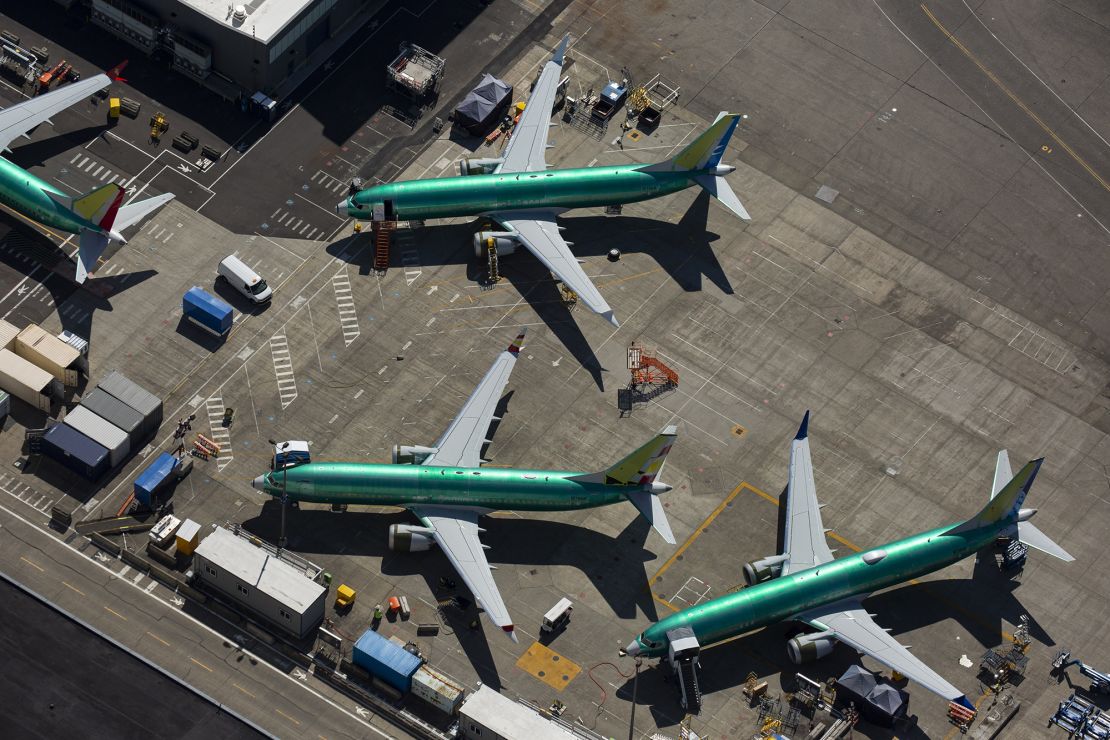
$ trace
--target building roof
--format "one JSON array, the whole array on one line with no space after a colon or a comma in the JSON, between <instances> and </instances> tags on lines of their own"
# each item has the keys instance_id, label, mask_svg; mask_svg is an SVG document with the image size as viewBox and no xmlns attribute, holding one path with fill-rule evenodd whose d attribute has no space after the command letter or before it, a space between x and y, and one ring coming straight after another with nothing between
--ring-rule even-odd
<instances>
[{"instance_id":1,"label":"building roof","mask_svg":"<svg viewBox=\"0 0 1110 740\"><path fill-rule=\"evenodd\" d=\"M222 527L216 527L201 543L197 549L196 554L216 565L296 611L303 614L325 591L325 587L306 577L301 571Z\"/></svg>"},{"instance_id":2,"label":"building roof","mask_svg":"<svg viewBox=\"0 0 1110 740\"><path fill-rule=\"evenodd\" d=\"M267 44L308 6L315 0L180 0L181 3L227 26ZM241 22L234 19L231 9L241 4L246 11L246 19Z\"/></svg>"},{"instance_id":3,"label":"building roof","mask_svg":"<svg viewBox=\"0 0 1110 740\"><path fill-rule=\"evenodd\" d=\"M460 715L473 720L482 726L503 737L526 737L530 740L573 740L575 736L558 725L542 717L534 711L502 695L487 686L483 685L466 699L460 709Z\"/></svg>"}]
</instances>

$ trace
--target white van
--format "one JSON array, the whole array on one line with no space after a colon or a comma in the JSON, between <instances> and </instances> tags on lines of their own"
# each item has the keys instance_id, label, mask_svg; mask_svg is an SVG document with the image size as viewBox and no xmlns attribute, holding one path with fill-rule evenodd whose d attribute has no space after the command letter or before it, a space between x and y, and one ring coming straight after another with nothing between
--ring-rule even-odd
<instances>
[{"instance_id":1,"label":"white van","mask_svg":"<svg viewBox=\"0 0 1110 740\"><path fill-rule=\"evenodd\" d=\"M552 633L562 628L569 622L573 608L572 602L568 598L563 598L546 613L541 624L541 631L549 633Z\"/></svg>"},{"instance_id":2,"label":"white van","mask_svg":"<svg viewBox=\"0 0 1110 740\"><path fill-rule=\"evenodd\" d=\"M265 281L238 257L233 255L227 257L218 264L218 276L223 278L235 289L241 293L249 300L257 304L265 303L271 299L272 291Z\"/></svg>"}]
</instances>

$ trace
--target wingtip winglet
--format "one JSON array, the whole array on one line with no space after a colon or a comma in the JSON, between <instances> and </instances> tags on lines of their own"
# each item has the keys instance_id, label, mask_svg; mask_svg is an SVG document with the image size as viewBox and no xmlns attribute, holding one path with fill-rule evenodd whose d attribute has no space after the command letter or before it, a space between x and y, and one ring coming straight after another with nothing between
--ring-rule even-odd
<instances>
[{"instance_id":1,"label":"wingtip winglet","mask_svg":"<svg viewBox=\"0 0 1110 740\"><path fill-rule=\"evenodd\" d=\"M672 424L665 427L661 432L662 435L677 436L677 425Z\"/></svg>"},{"instance_id":2,"label":"wingtip winglet","mask_svg":"<svg viewBox=\"0 0 1110 740\"><path fill-rule=\"evenodd\" d=\"M526 334L526 328L522 328L520 332L506 350L512 354L512 355L517 356L522 348Z\"/></svg>"},{"instance_id":3,"label":"wingtip winglet","mask_svg":"<svg viewBox=\"0 0 1110 740\"><path fill-rule=\"evenodd\" d=\"M122 72L130 60L125 59L117 65L105 73L113 82L126 82L126 79L121 76Z\"/></svg>"},{"instance_id":4,"label":"wingtip winglet","mask_svg":"<svg viewBox=\"0 0 1110 740\"><path fill-rule=\"evenodd\" d=\"M617 320L614 315L614 311L610 309L601 313L601 316L614 326L615 328L619 328L621 323Z\"/></svg>"},{"instance_id":5,"label":"wingtip winglet","mask_svg":"<svg viewBox=\"0 0 1110 740\"><path fill-rule=\"evenodd\" d=\"M511 624L501 626L503 630L515 644L520 641L515 632L515 625Z\"/></svg>"},{"instance_id":6,"label":"wingtip winglet","mask_svg":"<svg viewBox=\"0 0 1110 740\"><path fill-rule=\"evenodd\" d=\"M554 62L561 66L564 61L565 53L568 47L570 39L570 33L565 34L553 55L552 60Z\"/></svg>"},{"instance_id":7,"label":"wingtip winglet","mask_svg":"<svg viewBox=\"0 0 1110 740\"><path fill-rule=\"evenodd\" d=\"M795 438L797 440L802 440L808 438L808 428L810 417L810 411L807 410L804 416Z\"/></svg>"}]
</instances>

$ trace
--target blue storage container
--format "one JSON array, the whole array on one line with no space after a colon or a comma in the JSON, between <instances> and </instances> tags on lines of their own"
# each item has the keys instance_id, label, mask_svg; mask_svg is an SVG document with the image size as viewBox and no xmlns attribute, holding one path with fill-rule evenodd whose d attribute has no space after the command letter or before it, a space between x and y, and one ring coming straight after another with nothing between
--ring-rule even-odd
<instances>
[{"instance_id":1,"label":"blue storage container","mask_svg":"<svg viewBox=\"0 0 1110 740\"><path fill-rule=\"evenodd\" d=\"M407 693L411 690L412 676L422 664L421 659L372 630L367 630L356 643L352 652L354 663L368 671L371 675L378 678L402 692Z\"/></svg>"},{"instance_id":2,"label":"blue storage container","mask_svg":"<svg viewBox=\"0 0 1110 740\"><path fill-rule=\"evenodd\" d=\"M67 424L56 424L45 433L42 439L42 449L46 455L56 460L66 467L92 480L100 477L109 468L109 450Z\"/></svg>"},{"instance_id":3,"label":"blue storage container","mask_svg":"<svg viewBox=\"0 0 1110 740\"><path fill-rule=\"evenodd\" d=\"M136 479L134 483L134 498L145 506L150 507L155 492L160 488L165 485L175 476L176 470L180 462L178 458L167 452L162 452L151 465L146 468Z\"/></svg>"},{"instance_id":4,"label":"blue storage container","mask_svg":"<svg viewBox=\"0 0 1110 740\"><path fill-rule=\"evenodd\" d=\"M193 287L183 295L183 312L186 319L203 329L217 336L226 337L232 328L233 318L233 309L229 304L198 287Z\"/></svg>"}]
</instances>

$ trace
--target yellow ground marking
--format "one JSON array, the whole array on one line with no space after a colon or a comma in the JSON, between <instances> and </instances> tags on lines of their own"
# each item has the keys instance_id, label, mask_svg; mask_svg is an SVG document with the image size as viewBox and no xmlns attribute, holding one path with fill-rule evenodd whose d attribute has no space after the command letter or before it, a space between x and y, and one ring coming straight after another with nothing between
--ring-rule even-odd
<instances>
[{"instance_id":1,"label":"yellow ground marking","mask_svg":"<svg viewBox=\"0 0 1110 740\"><path fill-rule=\"evenodd\" d=\"M655 584L666 571L706 528L727 506L730 501L742 490L747 490L776 505L780 506L778 498L755 487L745 481L740 483L665 563L648 582L649 589L653 589ZM986 627L995 627L975 613L965 608L959 603L937 596L938 600ZM864 549L833 531L829 531L826 536L857 553ZM682 609L659 596L652 590L653 599L676 613ZM1004 640L1013 642L1012 634L1002 629L1000 633ZM923 581L912 579L905 582L914 585L922 585ZM740 636L736 636L714 644L724 644Z\"/></svg>"},{"instance_id":2,"label":"yellow ground marking","mask_svg":"<svg viewBox=\"0 0 1110 740\"><path fill-rule=\"evenodd\" d=\"M75 592L83 596L86 596L83 592L70 584L68 582L62 581L63 585Z\"/></svg>"},{"instance_id":3,"label":"yellow ground marking","mask_svg":"<svg viewBox=\"0 0 1110 740\"><path fill-rule=\"evenodd\" d=\"M276 707L274 711L299 726L301 722L295 718L278 709Z\"/></svg>"},{"instance_id":4,"label":"yellow ground marking","mask_svg":"<svg viewBox=\"0 0 1110 740\"><path fill-rule=\"evenodd\" d=\"M7 206L2 206L3 210L21 219L45 235L52 236L62 242L66 241L66 238L57 233L48 227Z\"/></svg>"},{"instance_id":5,"label":"yellow ground marking","mask_svg":"<svg viewBox=\"0 0 1110 740\"><path fill-rule=\"evenodd\" d=\"M126 622L128 618L118 612L107 606L104 606L103 608Z\"/></svg>"},{"instance_id":6,"label":"yellow ground marking","mask_svg":"<svg viewBox=\"0 0 1110 740\"><path fill-rule=\"evenodd\" d=\"M654 586L664 574L685 551L705 530L712 522L743 489L747 488L763 496L768 496L744 481L735 488L730 493L718 506L695 530L661 567L649 581L648 586L654 600L676 612L680 609L658 595L654 591Z\"/></svg>"},{"instance_id":7,"label":"yellow ground marking","mask_svg":"<svg viewBox=\"0 0 1110 740\"><path fill-rule=\"evenodd\" d=\"M156 635L148 631L145 633L150 636L164 645L168 647L171 645L168 642Z\"/></svg>"},{"instance_id":8,"label":"yellow ground marking","mask_svg":"<svg viewBox=\"0 0 1110 740\"><path fill-rule=\"evenodd\" d=\"M210 672L214 672L211 668L199 661L194 658L190 657L191 661L202 668Z\"/></svg>"},{"instance_id":9,"label":"yellow ground marking","mask_svg":"<svg viewBox=\"0 0 1110 740\"><path fill-rule=\"evenodd\" d=\"M1039 126L1046 134L1069 154L1074 161L1090 174L1093 179L1106 190L1110 192L1110 183L1100 175L1071 147L1015 94L999 77L982 62L940 22L928 7L923 3L919 6L930 20L948 39L959 50L972 62L1005 94Z\"/></svg>"},{"instance_id":10,"label":"yellow ground marking","mask_svg":"<svg viewBox=\"0 0 1110 740\"><path fill-rule=\"evenodd\" d=\"M258 698L254 694L236 683L233 682L233 686L245 694L253 698Z\"/></svg>"},{"instance_id":11,"label":"yellow ground marking","mask_svg":"<svg viewBox=\"0 0 1110 740\"><path fill-rule=\"evenodd\" d=\"M580 666L538 642L534 642L515 665L558 691L562 691L581 671Z\"/></svg>"},{"instance_id":12,"label":"yellow ground marking","mask_svg":"<svg viewBox=\"0 0 1110 740\"><path fill-rule=\"evenodd\" d=\"M662 271L662 268L654 268L654 269L639 273L608 281L596 283L596 287L601 288L606 288L610 286L617 285L629 281L642 278Z\"/></svg>"},{"instance_id":13,"label":"yellow ground marking","mask_svg":"<svg viewBox=\"0 0 1110 740\"><path fill-rule=\"evenodd\" d=\"M21 556L20 560L28 564L37 569L41 572L44 572L44 568L43 568L37 564L30 560L25 557Z\"/></svg>"}]
</instances>

